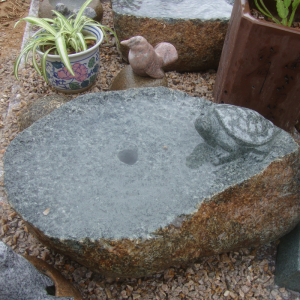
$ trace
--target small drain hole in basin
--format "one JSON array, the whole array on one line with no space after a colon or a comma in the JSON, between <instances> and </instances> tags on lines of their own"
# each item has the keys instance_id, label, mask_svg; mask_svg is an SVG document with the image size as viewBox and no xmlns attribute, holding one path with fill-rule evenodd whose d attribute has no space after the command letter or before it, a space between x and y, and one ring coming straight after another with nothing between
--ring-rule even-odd
<instances>
[{"instance_id":1,"label":"small drain hole in basin","mask_svg":"<svg viewBox=\"0 0 300 300\"><path fill-rule=\"evenodd\" d=\"M118 155L117 155L120 161L126 164L131 165L135 164L137 162L138 158L138 154L137 149L126 149L119 151Z\"/></svg>"}]
</instances>

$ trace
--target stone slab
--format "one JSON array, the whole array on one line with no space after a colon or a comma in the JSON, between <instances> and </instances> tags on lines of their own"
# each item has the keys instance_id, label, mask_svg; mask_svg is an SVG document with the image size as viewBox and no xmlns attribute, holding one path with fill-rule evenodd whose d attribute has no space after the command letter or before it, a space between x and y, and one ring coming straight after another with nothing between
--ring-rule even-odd
<instances>
[{"instance_id":1,"label":"stone slab","mask_svg":"<svg viewBox=\"0 0 300 300\"><path fill-rule=\"evenodd\" d=\"M133 89L117 92L100 93L83 95L63 105L19 134L9 145L4 158L4 182L10 204L23 218L32 232L46 245L70 256L81 263L108 276L126 277L130 276L141 277L171 266L191 262L200 257L265 243L277 239L292 229L300 221L299 177L299 147L289 134L278 128L255 112L231 106L217 105L202 98L195 98L181 92L162 87ZM219 142L207 137L202 123L218 134ZM253 136L256 131L259 137Z\"/></svg>"},{"instance_id":2,"label":"stone slab","mask_svg":"<svg viewBox=\"0 0 300 300\"><path fill-rule=\"evenodd\" d=\"M2 242L0 242L0 296L1 300L17 300L24 299L63 300L74 300L74 297L57 297L53 296L46 291L54 285L51 279L38 271L30 262L20 255L16 254L11 248Z\"/></svg>"},{"instance_id":3,"label":"stone slab","mask_svg":"<svg viewBox=\"0 0 300 300\"><path fill-rule=\"evenodd\" d=\"M120 41L128 39L134 36L140 35L146 38L151 45L154 46L161 42L168 42L174 45L178 52L179 58L178 60L165 68L165 70L190 71L201 71L211 69L217 69L219 62L228 24L231 14L233 1L217 0L175 0L171 1L161 0L150 1L144 0L135 0L131 1L123 0L111 0L114 17L114 27ZM121 46L122 57L126 60L128 56L128 48Z\"/></svg>"},{"instance_id":4,"label":"stone slab","mask_svg":"<svg viewBox=\"0 0 300 300\"><path fill-rule=\"evenodd\" d=\"M299 292L300 292L300 224L298 224L290 233L280 239L280 243L278 247L276 262L275 283L280 286Z\"/></svg>"},{"instance_id":5,"label":"stone slab","mask_svg":"<svg viewBox=\"0 0 300 300\"><path fill-rule=\"evenodd\" d=\"M56 95L45 96L38 98L33 102L27 105L25 109L22 110L18 116L17 122L20 130L21 131L25 129L39 119L43 117L62 105L63 104L71 100L72 99L66 96L55 94Z\"/></svg>"}]
</instances>

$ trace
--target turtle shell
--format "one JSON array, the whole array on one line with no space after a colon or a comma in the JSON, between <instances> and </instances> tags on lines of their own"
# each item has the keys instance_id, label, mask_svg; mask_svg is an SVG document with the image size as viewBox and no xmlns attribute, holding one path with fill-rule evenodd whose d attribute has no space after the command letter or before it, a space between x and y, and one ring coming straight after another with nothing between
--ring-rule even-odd
<instances>
[{"instance_id":1,"label":"turtle shell","mask_svg":"<svg viewBox=\"0 0 300 300\"><path fill-rule=\"evenodd\" d=\"M220 104L215 106L214 110L216 114L220 124L228 134L235 139L239 143L245 144L249 146L259 146L264 144L270 141L279 130L274 124L255 111L250 109L226 104Z\"/></svg>"}]
</instances>

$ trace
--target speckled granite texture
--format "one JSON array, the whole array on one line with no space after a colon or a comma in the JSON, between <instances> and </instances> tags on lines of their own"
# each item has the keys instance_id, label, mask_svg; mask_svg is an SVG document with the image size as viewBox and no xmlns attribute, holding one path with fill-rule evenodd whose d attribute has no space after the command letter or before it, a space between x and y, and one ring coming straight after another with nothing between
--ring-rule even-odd
<instances>
[{"instance_id":1,"label":"speckled granite texture","mask_svg":"<svg viewBox=\"0 0 300 300\"><path fill-rule=\"evenodd\" d=\"M173 264L184 264L198 257L263 243L276 239L291 230L300 219L299 183L299 148L289 134L277 128L257 114L247 110L229 109L229 116L222 117L223 110L216 110L219 123L212 119L219 132L225 131L234 141L230 149L221 143L212 143L195 128L195 121L206 111L212 110L215 104L180 92L161 87L83 95L64 105L20 133L10 144L5 154L5 185L10 203L25 220L30 228L43 243L70 256L93 269L111 276L143 276L165 268ZM231 123L230 114L233 120L242 116L248 121L243 125L247 136L241 144L241 133L232 134L235 122ZM255 137L255 131L264 137Z\"/></svg>"},{"instance_id":2,"label":"speckled granite texture","mask_svg":"<svg viewBox=\"0 0 300 300\"><path fill-rule=\"evenodd\" d=\"M150 1L144 0L112 0L113 10L118 13L131 14L140 17L158 18L177 19L200 19L204 21L214 20L218 19L223 20L228 20L230 17L233 4L234 1L218 0L154 0Z\"/></svg>"},{"instance_id":3,"label":"speckled granite texture","mask_svg":"<svg viewBox=\"0 0 300 300\"><path fill-rule=\"evenodd\" d=\"M171 1L159 0L154 1L140 0L111 0L114 16L114 28L120 40L125 40L137 35L144 36L153 47L161 42L168 42L175 46L178 52L179 59L165 68L165 70L188 71L197 71L202 70L217 69L233 5L233 1L229 0L175 0ZM127 59L128 51L127 47L121 46L121 51L124 58Z\"/></svg>"},{"instance_id":4,"label":"speckled granite texture","mask_svg":"<svg viewBox=\"0 0 300 300\"><path fill-rule=\"evenodd\" d=\"M46 289L52 287L54 284L51 279L38 271L30 262L20 255L16 254L11 248L2 242L0 242L0 296L1 300L10 300L31 299L56 300L74 300L74 297L55 297L48 294Z\"/></svg>"},{"instance_id":5,"label":"speckled granite texture","mask_svg":"<svg viewBox=\"0 0 300 300\"><path fill-rule=\"evenodd\" d=\"M276 264L275 283L281 287L284 287L295 291L300 292L300 223L288 234L280 239L280 243L278 249L276 260Z\"/></svg>"}]
</instances>

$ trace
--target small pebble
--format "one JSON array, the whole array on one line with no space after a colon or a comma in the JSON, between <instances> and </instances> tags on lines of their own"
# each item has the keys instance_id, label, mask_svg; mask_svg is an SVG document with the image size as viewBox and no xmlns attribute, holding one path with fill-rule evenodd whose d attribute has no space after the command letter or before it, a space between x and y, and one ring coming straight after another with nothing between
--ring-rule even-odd
<instances>
[{"instance_id":1,"label":"small pebble","mask_svg":"<svg viewBox=\"0 0 300 300\"><path fill-rule=\"evenodd\" d=\"M49 213L50 211L50 208L47 208L47 209L43 211L43 213L46 217Z\"/></svg>"}]
</instances>

